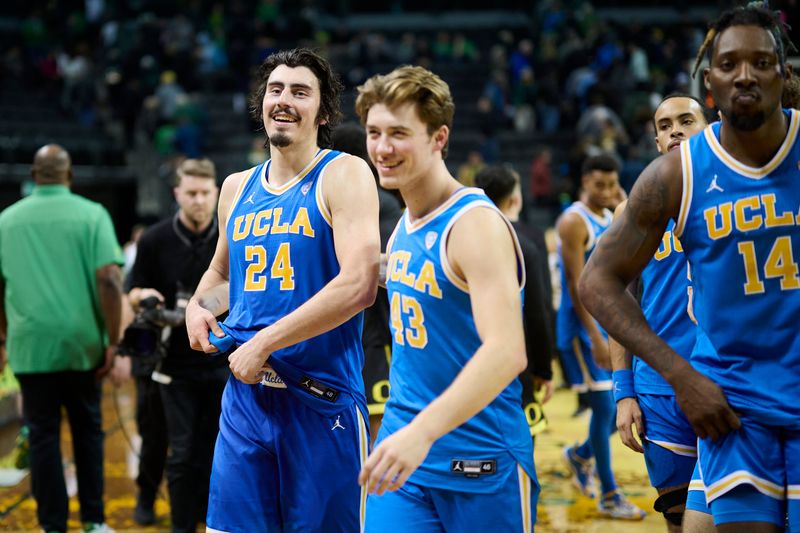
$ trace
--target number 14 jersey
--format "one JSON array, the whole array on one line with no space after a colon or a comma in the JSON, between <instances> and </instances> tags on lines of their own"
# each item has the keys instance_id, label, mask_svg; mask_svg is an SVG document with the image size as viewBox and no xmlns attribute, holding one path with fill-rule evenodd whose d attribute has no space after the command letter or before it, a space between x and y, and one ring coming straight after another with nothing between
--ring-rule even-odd
<instances>
[{"instance_id":1,"label":"number 14 jersey","mask_svg":"<svg viewBox=\"0 0 800 533\"><path fill-rule=\"evenodd\" d=\"M693 365L721 386L734 409L770 425L800 427L800 297L800 143L798 139L800 116L797 110L783 110L789 124L786 138L770 162L760 168L745 166L725 151L719 140L720 124L716 122L680 146L683 171L683 197L674 235L679 237L691 266L694 289L694 311L698 322L697 339L692 356Z\"/></svg>"}]
</instances>

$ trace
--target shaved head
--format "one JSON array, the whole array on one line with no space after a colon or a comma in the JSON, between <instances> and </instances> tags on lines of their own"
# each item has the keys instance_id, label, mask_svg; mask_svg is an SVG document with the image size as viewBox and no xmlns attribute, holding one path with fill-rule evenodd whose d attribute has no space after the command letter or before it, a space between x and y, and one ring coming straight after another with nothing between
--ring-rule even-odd
<instances>
[{"instance_id":1,"label":"shaved head","mask_svg":"<svg viewBox=\"0 0 800 533\"><path fill-rule=\"evenodd\" d=\"M54 144L48 144L39 149L36 153L34 158L32 170L32 175L36 183L41 184L52 184L69 183L71 176L71 160L67 151L61 146Z\"/></svg>"}]
</instances>

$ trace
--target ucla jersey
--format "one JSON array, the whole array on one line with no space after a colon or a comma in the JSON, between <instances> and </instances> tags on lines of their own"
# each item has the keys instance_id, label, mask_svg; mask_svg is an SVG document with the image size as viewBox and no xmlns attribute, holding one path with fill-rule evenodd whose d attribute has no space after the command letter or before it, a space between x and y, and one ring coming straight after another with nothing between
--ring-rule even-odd
<instances>
[{"instance_id":1,"label":"ucla jersey","mask_svg":"<svg viewBox=\"0 0 800 533\"><path fill-rule=\"evenodd\" d=\"M588 239L586 243L585 250L584 262L587 262L596 245L597 241L600 236L611 224L613 220L613 215L611 211L607 209L603 209L603 217L599 216L592 211L582 202L576 201L569 207L564 212L562 216L568 213L574 213L578 214L585 224L588 232ZM561 244L559 240L558 247L558 264L560 272L561 286L561 301L558 312L573 312L573 306L567 283L566 274L561 253Z\"/></svg>"},{"instance_id":2,"label":"ucla jersey","mask_svg":"<svg viewBox=\"0 0 800 533\"><path fill-rule=\"evenodd\" d=\"M797 110L783 110L790 124L785 140L771 161L759 169L741 164L725 151L719 142L720 124L716 123L681 145L683 176L683 197L675 232L680 238L692 269L697 330L697 342L691 357L693 365L721 386L734 410L755 418L768 425L800 427L800 329L800 279L798 265L800 257L800 143L797 139L800 116Z\"/></svg>"},{"instance_id":3,"label":"ucla jersey","mask_svg":"<svg viewBox=\"0 0 800 533\"><path fill-rule=\"evenodd\" d=\"M652 330L680 355L688 359L694 346L696 336L695 327L687 311L689 290L687 263L680 241L674 234L674 222L670 221L659 248L641 275L643 290L641 301L642 310ZM674 395L673 389L661 376L639 357L634 357L633 364L635 390L637 394L661 394Z\"/></svg>"},{"instance_id":4,"label":"ucla jersey","mask_svg":"<svg viewBox=\"0 0 800 533\"><path fill-rule=\"evenodd\" d=\"M331 215L323 198L322 181L327 165L343 154L321 149L305 169L284 185L277 187L269 183L269 161L258 166L242 181L233 201L226 228L229 250L230 278L230 311L224 325L239 345L246 342L259 331L292 312L316 294L339 273L340 267L335 253ZM356 398L360 406L365 403L361 373L363 354L361 339L362 317L360 313L333 330L273 353L267 361L278 374L274 381L281 381L303 401L324 412L336 412Z\"/></svg>"},{"instance_id":5,"label":"ucla jersey","mask_svg":"<svg viewBox=\"0 0 800 533\"><path fill-rule=\"evenodd\" d=\"M455 192L445 203L423 218L412 223L406 210L388 244L387 287L391 310L392 356L390 371L390 397L386 405L378 442L405 426L450 385L482 344L475 326L468 285L450 267L446 254L447 236L454 223L467 211L476 208L496 208L480 189L462 188ZM521 384L516 379L484 409L459 427L437 440L419 469L411 476L410 481L427 487L477 493L488 493L498 490L519 465L535 480L532 445L526 418L520 406ZM524 279L520 253L517 245L518 275Z\"/></svg>"}]
</instances>

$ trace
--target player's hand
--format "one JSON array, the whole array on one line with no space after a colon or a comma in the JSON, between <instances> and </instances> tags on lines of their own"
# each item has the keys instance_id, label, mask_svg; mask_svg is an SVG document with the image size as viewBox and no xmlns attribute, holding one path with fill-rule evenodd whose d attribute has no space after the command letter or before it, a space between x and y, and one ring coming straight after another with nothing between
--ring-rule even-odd
<instances>
[{"instance_id":1,"label":"player's hand","mask_svg":"<svg viewBox=\"0 0 800 533\"><path fill-rule=\"evenodd\" d=\"M612 369L609 349L608 344L608 340L601 335L597 335L596 337L591 339L591 351L595 364L599 367L610 371Z\"/></svg>"},{"instance_id":2,"label":"player's hand","mask_svg":"<svg viewBox=\"0 0 800 533\"><path fill-rule=\"evenodd\" d=\"M218 349L208 341L210 332L222 338L225 334L218 324L215 316L210 311L200 306L195 300L190 300L185 311L186 326L191 348L195 350L202 351L209 354L218 352Z\"/></svg>"},{"instance_id":3,"label":"player's hand","mask_svg":"<svg viewBox=\"0 0 800 533\"><path fill-rule=\"evenodd\" d=\"M538 393L544 387L543 397L542 395L541 404L543 405L549 401L552 397L554 392L554 385L552 380L546 380L540 377L534 376L534 391Z\"/></svg>"},{"instance_id":4,"label":"player's hand","mask_svg":"<svg viewBox=\"0 0 800 533\"><path fill-rule=\"evenodd\" d=\"M258 339L254 337L237 348L228 358L230 368L234 376L242 382L248 384L255 384L261 381L264 376L266 363L270 353L264 349Z\"/></svg>"},{"instance_id":5,"label":"player's hand","mask_svg":"<svg viewBox=\"0 0 800 533\"><path fill-rule=\"evenodd\" d=\"M380 495L384 494L386 490L395 491L402 487L409 477L425 459L433 443L426 435L415 426L413 422L386 438L374 449L363 466L359 476L359 484L366 487L368 492Z\"/></svg>"},{"instance_id":6,"label":"player's hand","mask_svg":"<svg viewBox=\"0 0 800 533\"><path fill-rule=\"evenodd\" d=\"M116 353L117 353L117 345L113 344L106 347L104 351L104 359L103 363L101 367L97 369L95 375L97 379L101 379L107 375L110 371L113 365Z\"/></svg>"},{"instance_id":7,"label":"player's hand","mask_svg":"<svg viewBox=\"0 0 800 533\"><path fill-rule=\"evenodd\" d=\"M616 426L623 444L635 452L643 453L644 451L640 442L643 440L645 432L641 410L636 399L632 398L625 398L617 402L617 409ZM639 440L634 436L632 425L635 425Z\"/></svg>"},{"instance_id":8,"label":"player's hand","mask_svg":"<svg viewBox=\"0 0 800 533\"><path fill-rule=\"evenodd\" d=\"M730 406L721 388L711 380L689 367L687 371L683 372L672 384L676 394L676 399L681 409L691 424L696 435L700 438L710 438L714 440L721 436L741 427L741 422Z\"/></svg>"},{"instance_id":9,"label":"player's hand","mask_svg":"<svg viewBox=\"0 0 800 533\"><path fill-rule=\"evenodd\" d=\"M123 383L131 378L131 367L132 365L131 358L126 356L118 356L114 358L113 366L109 374L110 381L117 387L121 386Z\"/></svg>"}]
</instances>

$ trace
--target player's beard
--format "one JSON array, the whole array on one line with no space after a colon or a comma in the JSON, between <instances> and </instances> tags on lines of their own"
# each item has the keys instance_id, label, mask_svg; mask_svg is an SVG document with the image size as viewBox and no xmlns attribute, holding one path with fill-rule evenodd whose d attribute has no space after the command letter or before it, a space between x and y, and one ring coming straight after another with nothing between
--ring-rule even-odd
<instances>
[{"instance_id":1,"label":"player's beard","mask_svg":"<svg viewBox=\"0 0 800 533\"><path fill-rule=\"evenodd\" d=\"M283 148L289 146L293 142L292 138L288 135L282 132L278 132L268 137L269 144L275 147L279 148Z\"/></svg>"},{"instance_id":2,"label":"player's beard","mask_svg":"<svg viewBox=\"0 0 800 533\"><path fill-rule=\"evenodd\" d=\"M735 129L743 131L755 131L764 124L766 119L764 111L760 111L749 114L740 114L731 110L727 115L731 124Z\"/></svg>"}]
</instances>

